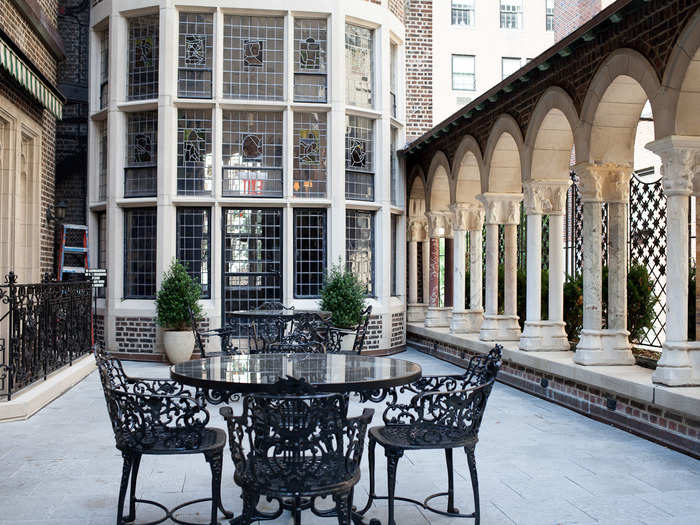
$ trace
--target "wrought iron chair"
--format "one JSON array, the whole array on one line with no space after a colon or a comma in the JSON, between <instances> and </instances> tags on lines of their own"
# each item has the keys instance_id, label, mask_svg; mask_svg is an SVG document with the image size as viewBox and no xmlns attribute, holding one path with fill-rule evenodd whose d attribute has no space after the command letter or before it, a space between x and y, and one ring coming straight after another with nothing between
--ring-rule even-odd
<instances>
[{"instance_id":1,"label":"wrought iron chair","mask_svg":"<svg viewBox=\"0 0 700 525\"><path fill-rule=\"evenodd\" d=\"M236 335L233 327L224 327L220 329L216 329L205 331L199 330L196 317L188 305L188 312L190 317L192 329L195 339L196 346L199 351L202 358L217 357L224 355L240 355L238 347L233 346L232 341L233 336ZM220 336L221 351L217 352L206 352L203 337Z\"/></svg>"},{"instance_id":2,"label":"wrought iron chair","mask_svg":"<svg viewBox=\"0 0 700 525\"><path fill-rule=\"evenodd\" d=\"M203 399L178 383L167 379L139 378L126 376L120 360L107 357L104 351L96 350L96 357L106 402L114 433L117 449L121 451L123 459L123 468L117 510L117 525L134 521L136 502L157 506L165 513L164 518L150 523L160 523L168 519L181 524L191 523L176 518L173 514L185 507L197 503L211 501L211 524L217 524L218 509L228 518L234 516L222 506L220 492L222 469L223 449L226 442L226 434L222 429L207 427L210 416L204 405ZM137 479L142 455L196 454L201 452L210 466L212 475L212 497L199 499L180 504L170 510L160 503L135 497ZM131 482L128 515L123 514L129 480Z\"/></svg>"},{"instance_id":3,"label":"wrought iron chair","mask_svg":"<svg viewBox=\"0 0 700 525\"><path fill-rule=\"evenodd\" d=\"M360 321L354 331L355 335L352 351L353 354L361 354L364 346L372 310L371 304L362 312ZM343 336L353 333L352 331L332 327L327 338L327 344L326 351L329 353L338 353L342 352L341 347Z\"/></svg>"},{"instance_id":4,"label":"wrought iron chair","mask_svg":"<svg viewBox=\"0 0 700 525\"><path fill-rule=\"evenodd\" d=\"M276 393L251 395L244 397L243 410L241 416L234 416L231 407L221 407L220 412L227 422L229 434L229 444L235 468L234 482L242 488L243 507L242 514L230 522L236 525L248 525L258 520L272 520L278 518L286 509L292 512L295 525L301 524L301 512L308 509L318 516L337 516L339 525L350 525L353 491L360 478L360 462L367 429L374 411L366 408L360 417L347 418L348 397L341 394L318 394L308 383L290 378L279 380ZM257 503L263 495L270 501L276 500L279 506L275 512L263 512L257 509ZM316 498L332 495L336 509L326 510L318 509L315 504Z\"/></svg>"},{"instance_id":5,"label":"wrought iron chair","mask_svg":"<svg viewBox=\"0 0 700 525\"><path fill-rule=\"evenodd\" d=\"M295 309L295 306L286 307L282 302L276 301L265 301L259 305L254 309L259 310L281 310L279 311L288 310L290 311Z\"/></svg>"},{"instance_id":6,"label":"wrought iron chair","mask_svg":"<svg viewBox=\"0 0 700 525\"><path fill-rule=\"evenodd\" d=\"M473 356L465 372L459 375L425 376L416 382L392 390L383 415L384 426L372 427L369 432L370 495L367 504L360 513L364 515L375 499L388 499L389 525L394 525L394 500L406 501L419 505L427 510L446 516L475 518L476 524L480 523L480 510L475 451L479 429L490 392L501 364L501 346L497 345L486 355ZM397 465L405 450L420 450L444 448L448 475L448 491L431 495L422 502L408 498L395 496ZM474 501L474 513L462 514L454 505L453 452L454 448L464 448L471 476ZM387 458L388 496L376 496L374 478L375 449L377 442L383 447ZM430 506L430 500L447 495L447 507L445 511ZM398 401L398 393L409 393L414 394L407 404Z\"/></svg>"},{"instance_id":7,"label":"wrought iron chair","mask_svg":"<svg viewBox=\"0 0 700 525\"><path fill-rule=\"evenodd\" d=\"M329 345L327 339L333 335L332 328L321 316L315 313L305 313L301 315L298 315L289 332L280 336L278 340L271 341L268 343L266 351L273 353L294 353L298 352L317 353L324 353Z\"/></svg>"}]
</instances>

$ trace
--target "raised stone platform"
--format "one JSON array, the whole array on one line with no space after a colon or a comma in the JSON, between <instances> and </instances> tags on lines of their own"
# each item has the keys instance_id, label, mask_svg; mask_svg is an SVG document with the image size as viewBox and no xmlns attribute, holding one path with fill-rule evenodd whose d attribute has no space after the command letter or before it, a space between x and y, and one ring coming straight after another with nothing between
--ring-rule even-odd
<instances>
[{"instance_id":1,"label":"raised stone platform","mask_svg":"<svg viewBox=\"0 0 700 525\"><path fill-rule=\"evenodd\" d=\"M524 352L518 348L518 342L503 342L504 365L499 376L499 381L633 433L640 435L696 457L700 457L700 387L666 387L652 383L652 370L637 366L584 366L574 363L574 351ZM407 341L410 346L424 352L459 365L464 365L472 355L488 352L494 343L480 341L477 334L451 334L447 328L427 328L420 324L408 323L407 328Z\"/></svg>"}]
</instances>

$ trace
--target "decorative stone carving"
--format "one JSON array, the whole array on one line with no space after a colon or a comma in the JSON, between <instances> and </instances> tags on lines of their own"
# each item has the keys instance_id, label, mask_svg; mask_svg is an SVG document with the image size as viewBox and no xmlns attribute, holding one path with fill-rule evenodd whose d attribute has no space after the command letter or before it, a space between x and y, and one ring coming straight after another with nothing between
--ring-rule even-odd
<instances>
[{"instance_id":1,"label":"decorative stone carving","mask_svg":"<svg viewBox=\"0 0 700 525\"><path fill-rule=\"evenodd\" d=\"M485 212L485 224L519 224L520 214L520 203L523 197L522 194L500 193L486 193L477 196L477 199L484 204Z\"/></svg>"},{"instance_id":2,"label":"decorative stone carving","mask_svg":"<svg viewBox=\"0 0 700 525\"><path fill-rule=\"evenodd\" d=\"M606 202L611 203L629 203L630 180L633 169L630 166L607 164L601 167L604 172L603 178L604 182L604 192L603 197Z\"/></svg>"},{"instance_id":3,"label":"decorative stone carving","mask_svg":"<svg viewBox=\"0 0 700 525\"><path fill-rule=\"evenodd\" d=\"M601 173L595 165L587 163L575 165L575 171L579 179L578 187L583 202L602 202L603 200L602 194Z\"/></svg>"},{"instance_id":4,"label":"decorative stone carving","mask_svg":"<svg viewBox=\"0 0 700 525\"><path fill-rule=\"evenodd\" d=\"M532 181L524 184L524 200L526 208L526 214L531 215L536 214L560 215L564 213L566 201L567 192L570 182L566 181L561 182L557 181Z\"/></svg>"},{"instance_id":5,"label":"decorative stone carving","mask_svg":"<svg viewBox=\"0 0 700 525\"><path fill-rule=\"evenodd\" d=\"M447 211L437 211L435 212L429 212L426 214L428 219L428 232L430 238L452 238L452 223L451 225L452 214Z\"/></svg>"},{"instance_id":6,"label":"decorative stone carving","mask_svg":"<svg viewBox=\"0 0 700 525\"><path fill-rule=\"evenodd\" d=\"M662 177L664 192L668 195L689 195L693 190L697 180L695 175L700 167L695 158L700 151L700 139L693 137L670 136L660 140L647 144L646 148L660 156L662 160Z\"/></svg>"},{"instance_id":7,"label":"decorative stone carving","mask_svg":"<svg viewBox=\"0 0 700 525\"><path fill-rule=\"evenodd\" d=\"M452 224L455 231L481 231L483 224L485 211L482 206L475 204L463 204L454 204L450 207L453 214Z\"/></svg>"},{"instance_id":8,"label":"decorative stone carving","mask_svg":"<svg viewBox=\"0 0 700 525\"><path fill-rule=\"evenodd\" d=\"M420 217L409 217L408 224L408 241L423 242L427 239L427 218L424 216Z\"/></svg>"}]
</instances>

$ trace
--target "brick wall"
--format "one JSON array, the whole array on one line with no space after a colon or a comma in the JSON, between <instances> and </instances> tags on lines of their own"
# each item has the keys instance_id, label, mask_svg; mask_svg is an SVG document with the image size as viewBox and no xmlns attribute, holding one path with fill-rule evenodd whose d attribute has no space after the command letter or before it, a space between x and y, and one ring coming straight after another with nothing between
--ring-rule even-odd
<instances>
[{"instance_id":1,"label":"brick wall","mask_svg":"<svg viewBox=\"0 0 700 525\"><path fill-rule=\"evenodd\" d=\"M562 377L504 361L498 376L498 381L569 408L586 415L692 455L696 457L700 456L700 418L667 410L656 405L641 402ZM474 353L462 347L448 344L426 337L408 334L408 343L413 348L465 368Z\"/></svg>"},{"instance_id":2,"label":"brick wall","mask_svg":"<svg viewBox=\"0 0 700 525\"><path fill-rule=\"evenodd\" d=\"M555 40L559 40L573 31L589 20L601 10L601 0L555 0L554 7L554 22Z\"/></svg>"},{"instance_id":3,"label":"brick wall","mask_svg":"<svg viewBox=\"0 0 700 525\"><path fill-rule=\"evenodd\" d=\"M117 352L122 353L147 353L154 354L156 351L156 329L155 318L149 317L116 317L116 329L115 338L117 345Z\"/></svg>"},{"instance_id":4,"label":"brick wall","mask_svg":"<svg viewBox=\"0 0 700 525\"><path fill-rule=\"evenodd\" d=\"M104 315L94 314L94 338L95 344L98 344L104 347L105 343L104 332Z\"/></svg>"},{"instance_id":5,"label":"brick wall","mask_svg":"<svg viewBox=\"0 0 700 525\"><path fill-rule=\"evenodd\" d=\"M405 343L405 312L392 313L391 334L390 347L393 348L404 345Z\"/></svg>"},{"instance_id":6,"label":"brick wall","mask_svg":"<svg viewBox=\"0 0 700 525\"><path fill-rule=\"evenodd\" d=\"M421 135L432 127L433 112L432 95L433 66L432 51L432 0L407 0L405 24L406 87L406 136L407 142Z\"/></svg>"},{"instance_id":7,"label":"brick wall","mask_svg":"<svg viewBox=\"0 0 700 525\"><path fill-rule=\"evenodd\" d=\"M405 10L404 5L407 0L389 0L389 6L390 12L394 14L399 20L404 21Z\"/></svg>"},{"instance_id":8,"label":"brick wall","mask_svg":"<svg viewBox=\"0 0 700 525\"><path fill-rule=\"evenodd\" d=\"M367 334L365 339L365 343L363 351L374 351L380 349L380 342L382 334L383 323L380 315L372 315L369 322Z\"/></svg>"}]
</instances>

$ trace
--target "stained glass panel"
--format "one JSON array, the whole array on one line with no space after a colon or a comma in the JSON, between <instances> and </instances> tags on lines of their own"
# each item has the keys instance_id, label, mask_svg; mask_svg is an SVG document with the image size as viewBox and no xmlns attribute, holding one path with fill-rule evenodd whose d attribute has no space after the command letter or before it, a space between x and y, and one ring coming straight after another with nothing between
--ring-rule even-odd
<instances>
[{"instance_id":1,"label":"stained glass panel","mask_svg":"<svg viewBox=\"0 0 700 525\"><path fill-rule=\"evenodd\" d=\"M295 197L310 198L325 198L327 194L327 117L325 113L294 113L294 174L293 189Z\"/></svg>"},{"instance_id":2,"label":"stained glass panel","mask_svg":"<svg viewBox=\"0 0 700 525\"><path fill-rule=\"evenodd\" d=\"M133 18L129 20L129 55L128 100L140 100L156 98L158 94L159 32L159 19L157 14Z\"/></svg>"},{"instance_id":3,"label":"stained glass panel","mask_svg":"<svg viewBox=\"0 0 700 525\"><path fill-rule=\"evenodd\" d=\"M212 94L213 37L213 15L206 13L195 13L181 12L179 26L179 58L178 81L178 96L189 98L211 98Z\"/></svg>"}]
</instances>

